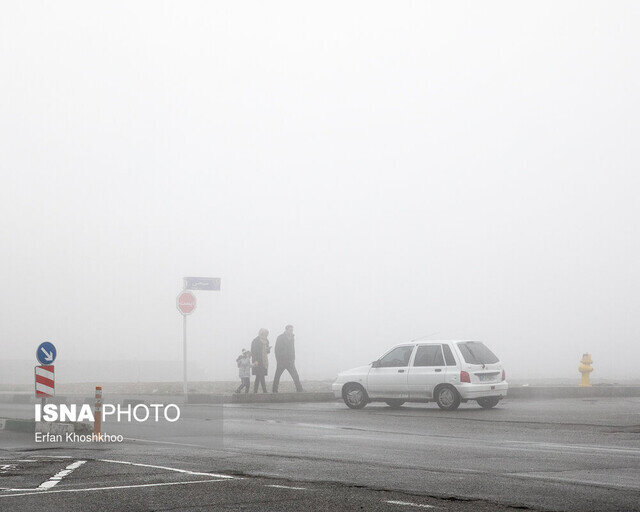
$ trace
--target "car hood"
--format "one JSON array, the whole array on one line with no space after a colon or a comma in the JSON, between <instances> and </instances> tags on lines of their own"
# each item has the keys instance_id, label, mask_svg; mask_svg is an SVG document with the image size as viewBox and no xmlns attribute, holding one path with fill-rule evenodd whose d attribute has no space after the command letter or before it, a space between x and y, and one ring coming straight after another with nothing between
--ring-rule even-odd
<instances>
[{"instance_id":1,"label":"car hood","mask_svg":"<svg viewBox=\"0 0 640 512\"><path fill-rule=\"evenodd\" d=\"M362 366L350 369L339 373L338 376L359 375L368 374L371 366L370 364L368 365Z\"/></svg>"}]
</instances>

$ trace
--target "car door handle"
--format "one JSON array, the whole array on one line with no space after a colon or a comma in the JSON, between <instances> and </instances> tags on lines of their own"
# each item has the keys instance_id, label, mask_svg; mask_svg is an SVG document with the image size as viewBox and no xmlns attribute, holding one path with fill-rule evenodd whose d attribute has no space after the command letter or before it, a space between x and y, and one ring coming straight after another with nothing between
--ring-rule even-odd
<instances>
[{"instance_id":1,"label":"car door handle","mask_svg":"<svg viewBox=\"0 0 640 512\"><path fill-rule=\"evenodd\" d=\"M404 369L400 369L399 368L398 373L403 373L406 371Z\"/></svg>"},{"instance_id":2,"label":"car door handle","mask_svg":"<svg viewBox=\"0 0 640 512\"><path fill-rule=\"evenodd\" d=\"M433 371L437 372L441 372L443 370L440 368L438 368Z\"/></svg>"}]
</instances>

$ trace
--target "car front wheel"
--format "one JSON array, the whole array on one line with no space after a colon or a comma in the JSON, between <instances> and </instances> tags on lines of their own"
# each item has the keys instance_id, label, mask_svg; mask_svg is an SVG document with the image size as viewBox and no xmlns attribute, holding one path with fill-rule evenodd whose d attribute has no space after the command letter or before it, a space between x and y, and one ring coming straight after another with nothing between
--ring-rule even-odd
<instances>
[{"instance_id":1,"label":"car front wheel","mask_svg":"<svg viewBox=\"0 0 640 512\"><path fill-rule=\"evenodd\" d=\"M444 410L454 410L458 408L462 399L456 389L451 386L441 386L437 391L435 397L436 402L439 407Z\"/></svg>"},{"instance_id":2,"label":"car front wheel","mask_svg":"<svg viewBox=\"0 0 640 512\"><path fill-rule=\"evenodd\" d=\"M483 408L488 409L495 407L499 402L500 401L499 397L483 397L485 398L481 398L477 399L477 403Z\"/></svg>"},{"instance_id":3,"label":"car front wheel","mask_svg":"<svg viewBox=\"0 0 640 512\"><path fill-rule=\"evenodd\" d=\"M361 409L367 405L368 399L366 392L362 386L358 384L353 383L345 386L343 393L343 399L345 403L349 408L356 409Z\"/></svg>"}]
</instances>

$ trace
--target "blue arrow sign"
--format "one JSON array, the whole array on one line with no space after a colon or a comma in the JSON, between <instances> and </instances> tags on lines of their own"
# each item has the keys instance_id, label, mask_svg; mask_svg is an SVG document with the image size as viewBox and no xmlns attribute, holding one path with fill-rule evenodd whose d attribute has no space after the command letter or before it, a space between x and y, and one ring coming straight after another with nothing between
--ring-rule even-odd
<instances>
[{"instance_id":1,"label":"blue arrow sign","mask_svg":"<svg viewBox=\"0 0 640 512\"><path fill-rule=\"evenodd\" d=\"M53 363L56 357L57 353L55 346L50 342L44 342L39 345L36 353L36 357L39 363L43 365L49 365Z\"/></svg>"}]
</instances>

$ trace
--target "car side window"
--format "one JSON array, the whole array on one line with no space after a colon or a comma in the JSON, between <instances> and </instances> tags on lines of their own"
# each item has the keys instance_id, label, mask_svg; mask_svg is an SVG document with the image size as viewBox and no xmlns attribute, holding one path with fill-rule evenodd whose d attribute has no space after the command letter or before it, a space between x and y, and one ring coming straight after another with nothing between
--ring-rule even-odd
<instances>
[{"instance_id":1,"label":"car side window","mask_svg":"<svg viewBox=\"0 0 640 512\"><path fill-rule=\"evenodd\" d=\"M402 346L394 349L390 352L381 358L379 363L379 367L404 367L408 366L409 359L413 350L413 346Z\"/></svg>"},{"instance_id":2,"label":"car side window","mask_svg":"<svg viewBox=\"0 0 640 512\"><path fill-rule=\"evenodd\" d=\"M435 366L445 366L441 345L437 344L433 345L422 345L418 347L414 361L414 366L420 367Z\"/></svg>"},{"instance_id":3,"label":"car side window","mask_svg":"<svg viewBox=\"0 0 640 512\"><path fill-rule=\"evenodd\" d=\"M455 358L449 345L445 344L442 345L443 349L446 363L447 366L457 366Z\"/></svg>"}]
</instances>

